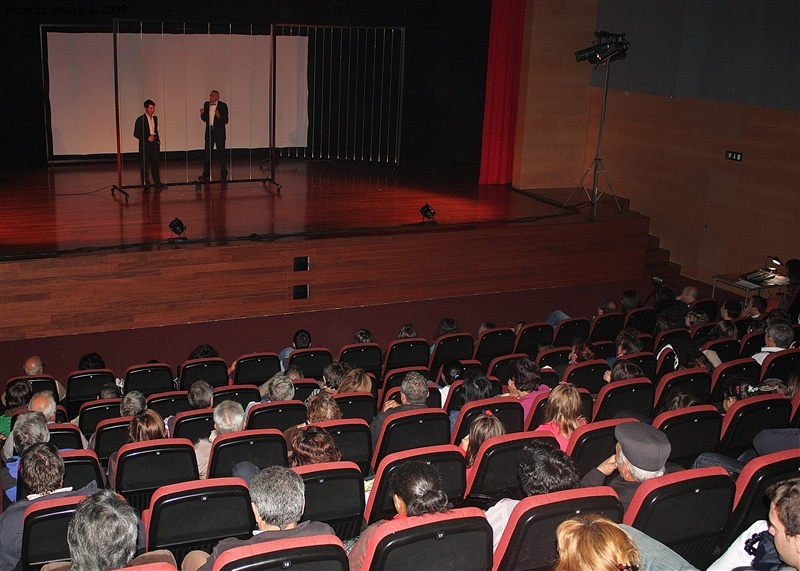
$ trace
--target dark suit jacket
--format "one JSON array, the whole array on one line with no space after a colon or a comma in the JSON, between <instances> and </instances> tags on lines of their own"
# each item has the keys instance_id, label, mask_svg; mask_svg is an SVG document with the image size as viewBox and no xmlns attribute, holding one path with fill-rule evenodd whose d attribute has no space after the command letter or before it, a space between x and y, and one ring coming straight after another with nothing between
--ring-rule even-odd
<instances>
[{"instance_id":1,"label":"dark suit jacket","mask_svg":"<svg viewBox=\"0 0 800 571\"><path fill-rule=\"evenodd\" d=\"M214 118L214 124L212 129L208 129L210 101L206 101L203 107L203 111L201 114L201 119L207 124L206 133L206 138L208 138L209 132L210 130L215 140L225 140L226 136L226 128L225 126L228 122L229 118L227 105L221 101L217 101L217 109L219 112L220 116Z\"/></svg>"},{"instance_id":2,"label":"dark suit jacket","mask_svg":"<svg viewBox=\"0 0 800 571\"><path fill-rule=\"evenodd\" d=\"M134 128L133 136L139 140L140 149L143 148L145 142L148 142L148 138L151 133L149 131L149 123L146 117L146 114L141 114L136 120ZM158 129L158 116L153 116L155 132L155 142L159 142Z\"/></svg>"}]
</instances>

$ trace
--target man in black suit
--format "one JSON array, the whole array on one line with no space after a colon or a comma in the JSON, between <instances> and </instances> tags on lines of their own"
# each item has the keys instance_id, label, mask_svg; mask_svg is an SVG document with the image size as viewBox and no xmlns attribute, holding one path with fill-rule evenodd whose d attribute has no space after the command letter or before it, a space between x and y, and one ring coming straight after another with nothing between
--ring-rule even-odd
<instances>
[{"instance_id":1,"label":"man in black suit","mask_svg":"<svg viewBox=\"0 0 800 571\"><path fill-rule=\"evenodd\" d=\"M154 115L155 103L149 99L144 102L145 113L136 119L133 136L139 140L139 150L141 162L141 181L144 188L149 190L148 168L152 174L154 185L158 188L164 187L160 180L159 163L160 142L158 131L158 118Z\"/></svg>"},{"instance_id":2,"label":"man in black suit","mask_svg":"<svg viewBox=\"0 0 800 571\"><path fill-rule=\"evenodd\" d=\"M223 102L219 101L220 95L216 89L210 92L209 100L204 103L200 116L206 125L205 136L204 171L198 180L208 180L210 176L210 166L212 150L215 145L220 166L220 177L223 182L227 179L228 173L225 155L226 127L228 120L228 106Z\"/></svg>"}]
</instances>

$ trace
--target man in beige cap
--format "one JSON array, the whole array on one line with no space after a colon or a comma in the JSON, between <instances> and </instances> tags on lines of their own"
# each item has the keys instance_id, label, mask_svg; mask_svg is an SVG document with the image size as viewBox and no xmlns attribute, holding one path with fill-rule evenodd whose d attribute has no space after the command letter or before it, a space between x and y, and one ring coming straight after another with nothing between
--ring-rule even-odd
<instances>
[{"instance_id":1,"label":"man in beige cap","mask_svg":"<svg viewBox=\"0 0 800 571\"><path fill-rule=\"evenodd\" d=\"M616 472L608 483L617 493L624 508L628 507L638 486L644 481L666 474L666 462L671 451L671 446L666 435L648 424L637 422L628 422L615 426L616 453L584 476L581 481L582 487L600 486L604 484L606 478Z\"/></svg>"}]
</instances>

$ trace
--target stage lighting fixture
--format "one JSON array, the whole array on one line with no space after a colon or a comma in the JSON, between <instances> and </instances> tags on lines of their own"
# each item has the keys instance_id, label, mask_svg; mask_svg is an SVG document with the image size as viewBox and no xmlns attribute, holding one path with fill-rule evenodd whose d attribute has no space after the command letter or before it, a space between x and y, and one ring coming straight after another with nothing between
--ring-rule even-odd
<instances>
[{"instance_id":1,"label":"stage lighting fixture","mask_svg":"<svg viewBox=\"0 0 800 571\"><path fill-rule=\"evenodd\" d=\"M576 61L579 62L586 60L591 64L599 64L608 61L614 61L625 58L627 54L627 50L630 44L625 39L625 34L613 34L602 31L594 33L598 43L594 45L575 52Z\"/></svg>"},{"instance_id":2,"label":"stage lighting fixture","mask_svg":"<svg viewBox=\"0 0 800 571\"><path fill-rule=\"evenodd\" d=\"M169 228L173 234L180 238L182 237L186 230L186 227L182 220L176 217L169 223Z\"/></svg>"},{"instance_id":3,"label":"stage lighting fixture","mask_svg":"<svg viewBox=\"0 0 800 571\"><path fill-rule=\"evenodd\" d=\"M431 205L427 203L419 210L424 219L431 221L433 221L435 217L436 211L430 206Z\"/></svg>"}]
</instances>

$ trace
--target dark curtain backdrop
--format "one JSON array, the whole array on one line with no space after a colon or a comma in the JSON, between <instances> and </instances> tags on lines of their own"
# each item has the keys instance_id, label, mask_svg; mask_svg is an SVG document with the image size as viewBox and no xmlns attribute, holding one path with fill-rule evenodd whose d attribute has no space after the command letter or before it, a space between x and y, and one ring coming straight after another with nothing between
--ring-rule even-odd
<instances>
[{"instance_id":1,"label":"dark curtain backdrop","mask_svg":"<svg viewBox=\"0 0 800 571\"><path fill-rule=\"evenodd\" d=\"M486 91L479 184L507 184L512 178L516 121L518 103L524 27L525 0L495 0L492 4Z\"/></svg>"}]
</instances>

